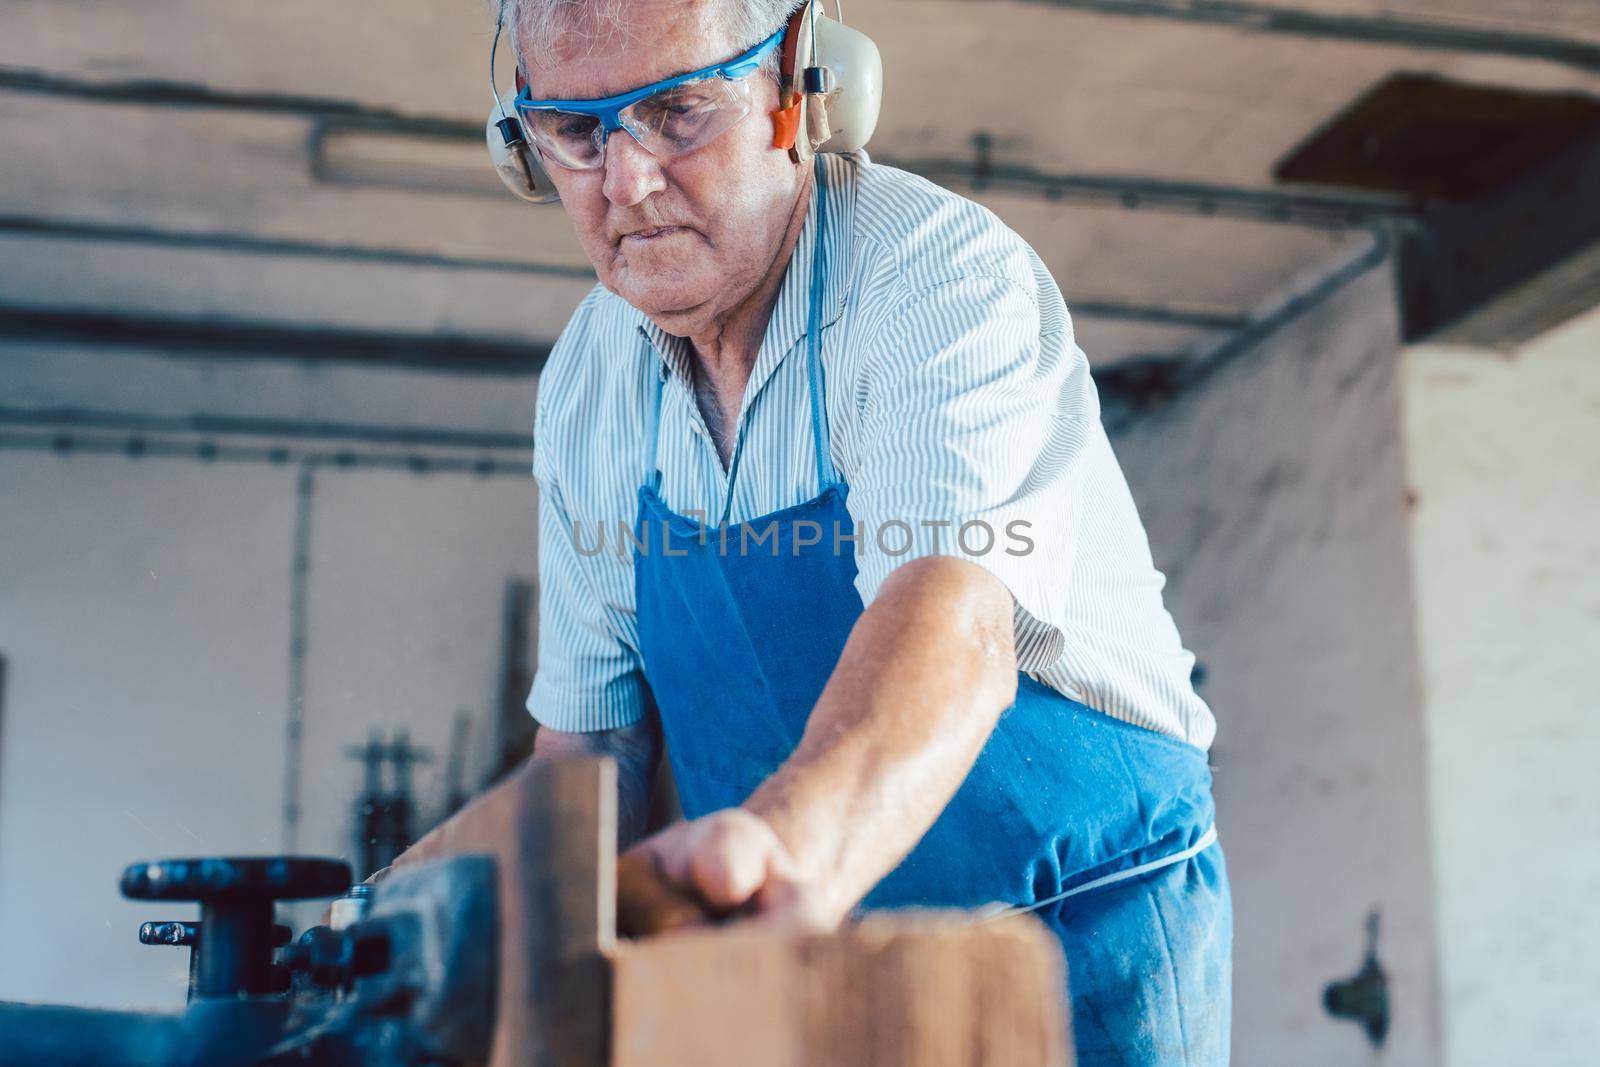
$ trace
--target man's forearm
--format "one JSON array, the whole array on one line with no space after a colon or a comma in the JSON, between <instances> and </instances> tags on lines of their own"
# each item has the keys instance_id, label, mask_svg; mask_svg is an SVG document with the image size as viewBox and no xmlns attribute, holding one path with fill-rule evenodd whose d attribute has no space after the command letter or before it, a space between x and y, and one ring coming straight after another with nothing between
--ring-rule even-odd
<instances>
[{"instance_id":1,"label":"man's forearm","mask_svg":"<svg viewBox=\"0 0 1600 1067\"><path fill-rule=\"evenodd\" d=\"M895 571L857 624L792 756L743 806L767 820L795 857L808 878L824 888L831 910L841 917L905 856L932 824L966 776L1001 713L1015 698L1016 675L1011 598L1003 583L968 561L940 557L913 561Z\"/></svg>"},{"instance_id":2,"label":"man's forearm","mask_svg":"<svg viewBox=\"0 0 1600 1067\"><path fill-rule=\"evenodd\" d=\"M578 733L542 728L537 732L532 762L587 756L610 756L617 763L619 792L618 803L618 845L625 847L642 837L647 827L657 770L663 752L659 724L648 716L637 723L616 729Z\"/></svg>"}]
</instances>

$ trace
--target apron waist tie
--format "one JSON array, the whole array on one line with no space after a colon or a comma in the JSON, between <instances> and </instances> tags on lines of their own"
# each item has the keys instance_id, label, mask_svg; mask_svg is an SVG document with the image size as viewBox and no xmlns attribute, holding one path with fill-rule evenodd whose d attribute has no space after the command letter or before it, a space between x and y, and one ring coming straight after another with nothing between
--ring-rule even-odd
<instances>
[{"instance_id":1,"label":"apron waist tie","mask_svg":"<svg viewBox=\"0 0 1600 1067\"><path fill-rule=\"evenodd\" d=\"M1106 875L1026 906L993 905L980 916L978 922L987 922L1036 910L1077 895L1098 889L1185 861L1202 852L1217 841L1217 831L1214 823L1191 845L1175 853L1123 870Z\"/></svg>"}]
</instances>

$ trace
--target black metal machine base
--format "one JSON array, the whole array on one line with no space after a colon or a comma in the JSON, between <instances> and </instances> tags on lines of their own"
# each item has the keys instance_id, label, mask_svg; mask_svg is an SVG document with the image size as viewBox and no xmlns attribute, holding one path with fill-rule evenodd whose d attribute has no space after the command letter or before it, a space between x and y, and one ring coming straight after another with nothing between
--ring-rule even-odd
<instances>
[{"instance_id":1,"label":"black metal machine base","mask_svg":"<svg viewBox=\"0 0 1600 1067\"><path fill-rule=\"evenodd\" d=\"M464 1067L486 1061L493 1027L498 951L496 868L489 856L464 856L398 871L370 890L364 914L340 928L314 927L272 959L281 939L274 929L272 901L333 895L348 886L348 869L332 861L293 858L167 861L130 868L123 880L124 894L141 899L201 901L201 923L145 924L146 943L185 944L192 948L190 1004L181 1014L144 1013L0 1002L0 1067L389 1067Z\"/></svg>"}]
</instances>

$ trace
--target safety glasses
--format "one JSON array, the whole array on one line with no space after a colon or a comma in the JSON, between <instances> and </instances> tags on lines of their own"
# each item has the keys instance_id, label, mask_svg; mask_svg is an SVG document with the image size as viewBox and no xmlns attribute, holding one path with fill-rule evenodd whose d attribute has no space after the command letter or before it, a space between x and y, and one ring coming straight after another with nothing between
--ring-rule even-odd
<instances>
[{"instance_id":1,"label":"safety glasses","mask_svg":"<svg viewBox=\"0 0 1600 1067\"><path fill-rule=\"evenodd\" d=\"M770 37L731 60L650 84L612 97L590 100L532 100L525 85L515 99L515 109L529 136L545 159L569 170L592 170L603 166L606 141L612 131L623 130L655 158L665 161L693 152L735 126L748 115L754 105L749 76L759 70L764 57L781 44L786 29L781 28Z\"/></svg>"}]
</instances>

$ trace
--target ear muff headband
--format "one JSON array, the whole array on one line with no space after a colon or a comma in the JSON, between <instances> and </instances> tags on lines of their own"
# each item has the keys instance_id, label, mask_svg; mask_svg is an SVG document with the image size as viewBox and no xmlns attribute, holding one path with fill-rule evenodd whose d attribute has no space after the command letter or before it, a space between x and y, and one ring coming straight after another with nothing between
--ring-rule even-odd
<instances>
[{"instance_id":1,"label":"ear muff headband","mask_svg":"<svg viewBox=\"0 0 1600 1067\"><path fill-rule=\"evenodd\" d=\"M794 152L801 122L804 99L795 78L802 36L802 24L812 6L808 2L799 8L790 16L781 51L779 87L780 108L772 113L774 125L773 148Z\"/></svg>"}]
</instances>

